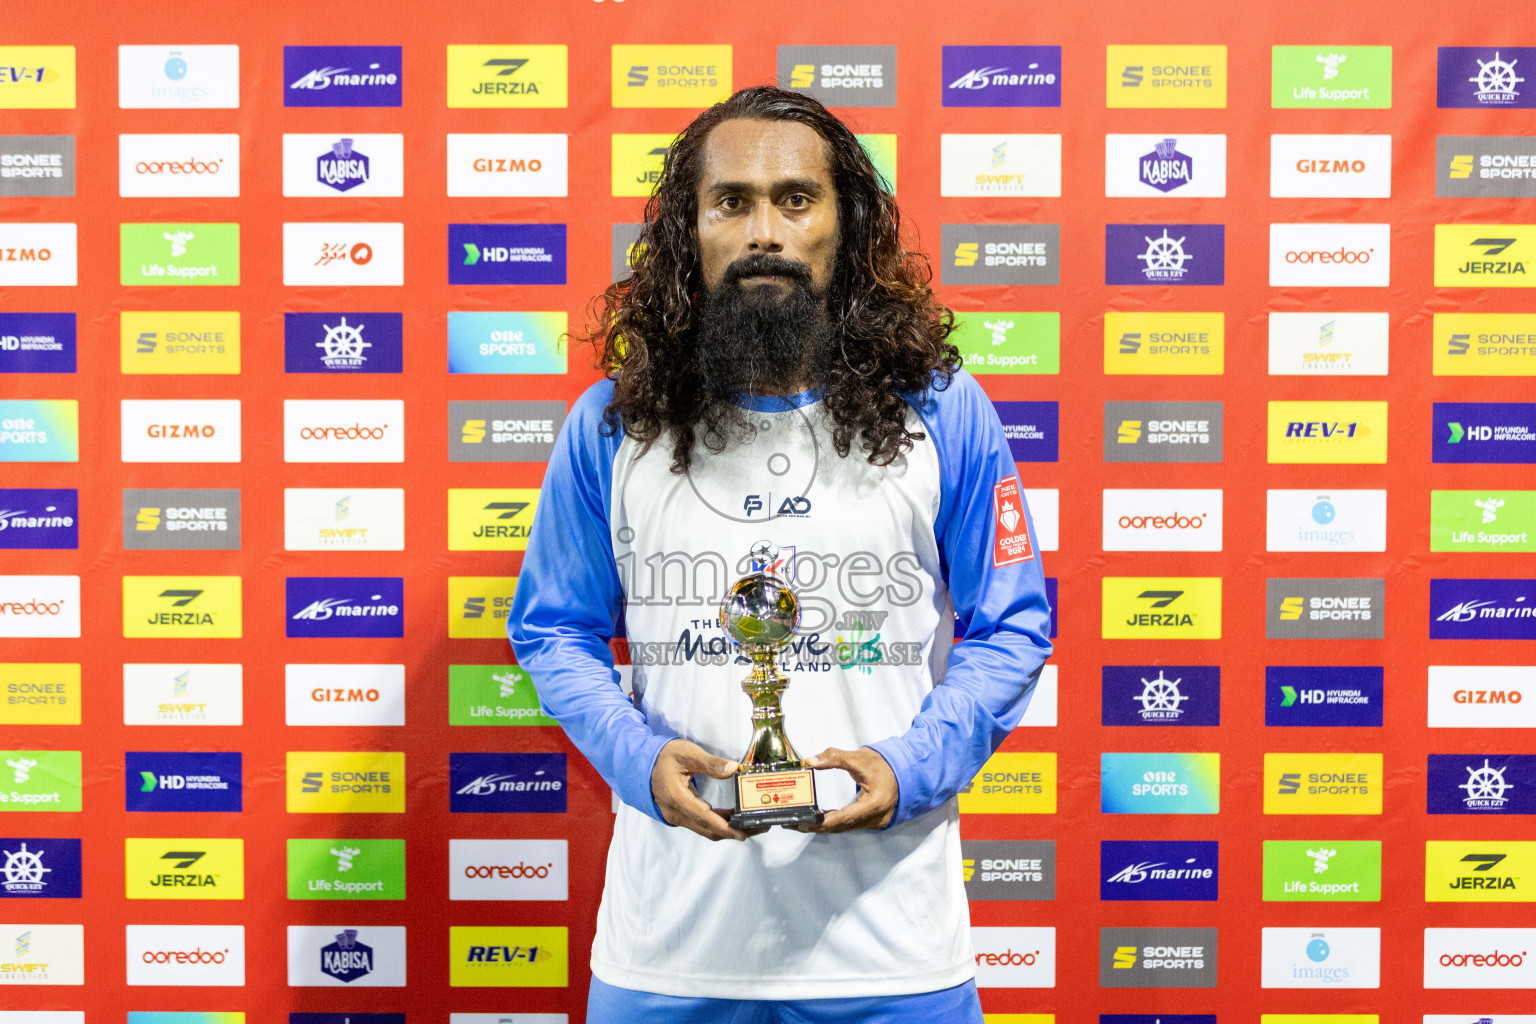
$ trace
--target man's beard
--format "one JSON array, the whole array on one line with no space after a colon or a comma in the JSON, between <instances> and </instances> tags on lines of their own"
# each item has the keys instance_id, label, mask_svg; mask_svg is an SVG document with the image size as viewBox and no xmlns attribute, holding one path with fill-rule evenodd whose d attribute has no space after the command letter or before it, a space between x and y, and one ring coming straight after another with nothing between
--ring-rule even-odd
<instances>
[{"instance_id":1,"label":"man's beard","mask_svg":"<svg viewBox=\"0 0 1536 1024\"><path fill-rule=\"evenodd\" d=\"M758 254L731 263L720 280L705 296L697 333L699 370L705 392L713 401L727 401L737 393L783 394L808 388L825 381L825 362L832 346L824 293L812 289L810 270L805 264L768 254ZM741 278L770 273L780 275L790 284L787 293L781 284L765 283L742 287Z\"/></svg>"}]
</instances>

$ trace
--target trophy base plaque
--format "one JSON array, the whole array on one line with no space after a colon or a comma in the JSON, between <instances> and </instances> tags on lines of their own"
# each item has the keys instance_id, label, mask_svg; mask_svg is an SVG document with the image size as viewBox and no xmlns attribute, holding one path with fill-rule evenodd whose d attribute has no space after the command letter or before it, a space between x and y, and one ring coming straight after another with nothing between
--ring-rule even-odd
<instances>
[{"instance_id":1,"label":"trophy base plaque","mask_svg":"<svg viewBox=\"0 0 1536 1024\"><path fill-rule=\"evenodd\" d=\"M803 824L821 824L825 814L816 804L814 773L810 768L790 770L743 772L737 776L737 809L728 821L732 828L749 829L777 826L791 827Z\"/></svg>"}]
</instances>

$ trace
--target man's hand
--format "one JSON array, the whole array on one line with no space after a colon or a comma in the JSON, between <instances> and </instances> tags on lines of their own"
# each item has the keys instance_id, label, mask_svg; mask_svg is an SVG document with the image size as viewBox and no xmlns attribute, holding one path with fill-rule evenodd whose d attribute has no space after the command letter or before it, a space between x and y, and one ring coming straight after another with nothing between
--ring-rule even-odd
<instances>
[{"instance_id":1,"label":"man's hand","mask_svg":"<svg viewBox=\"0 0 1536 1024\"><path fill-rule=\"evenodd\" d=\"M664 819L669 824L686 828L713 841L724 839L744 840L763 829L745 831L731 828L727 822L733 810L712 807L702 799L693 785L692 775L701 774L718 779L734 778L738 768L738 762L712 755L693 742L678 738L668 742L658 755L651 775L651 790Z\"/></svg>"},{"instance_id":2,"label":"man's hand","mask_svg":"<svg viewBox=\"0 0 1536 1024\"><path fill-rule=\"evenodd\" d=\"M836 833L856 829L880 829L891 821L899 798L898 782L892 769L878 752L868 747L852 751L830 748L808 759L812 767L819 769L835 768L847 771L858 785L857 798L845 807L828 812L820 826L800 826L801 832Z\"/></svg>"}]
</instances>

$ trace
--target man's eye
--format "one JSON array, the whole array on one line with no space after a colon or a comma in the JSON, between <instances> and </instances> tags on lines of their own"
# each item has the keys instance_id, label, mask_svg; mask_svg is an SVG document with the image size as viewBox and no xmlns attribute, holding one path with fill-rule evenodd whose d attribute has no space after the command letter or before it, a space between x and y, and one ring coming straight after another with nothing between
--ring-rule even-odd
<instances>
[{"instance_id":1,"label":"man's eye","mask_svg":"<svg viewBox=\"0 0 1536 1024\"><path fill-rule=\"evenodd\" d=\"M796 193L786 198L787 203L793 207L802 207L809 203L809 198L803 194Z\"/></svg>"},{"instance_id":2,"label":"man's eye","mask_svg":"<svg viewBox=\"0 0 1536 1024\"><path fill-rule=\"evenodd\" d=\"M720 200L720 206L725 209L735 209L740 205L740 201L739 197L731 196L726 196Z\"/></svg>"}]
</instances>

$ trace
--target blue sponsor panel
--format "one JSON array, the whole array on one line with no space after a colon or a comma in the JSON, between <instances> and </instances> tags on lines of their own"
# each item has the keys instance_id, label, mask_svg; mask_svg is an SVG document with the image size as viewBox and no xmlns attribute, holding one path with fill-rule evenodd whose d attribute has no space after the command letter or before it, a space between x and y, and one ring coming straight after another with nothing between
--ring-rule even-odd
<instances>
[{"instance_id":1,"label":"blue sponsor panel","mask_svg":"<svg viewBox=\"0 0 1536 1024\"><path fill-rule=\"evenodd\" d=\"M450 812L455 813L564 813L567 808L567 761L565 753L450 753Z\"/></svg>"},{"instance_id":2,"label":"blue sponsor panel","mask_svg":"<svg viewBox=\"0 0 1536 1024\"><path fill-rule=\"evenodd\" d=\"M1217 1024L1217 1017L1213 1014L1099 1014L1099 1024Z\"/></svg>"},{"instance_id":3,"label":"blue sponsor panel","mask_svg":"<svg viewBox=\"0 0 1536 1024\"><path fill-rule=\"evenodd\" d=\"M448 224L449 283L456 285L561 285L566 284L567 236L565 224Z\"/></svg>"},{"instance_id":4,"label":"blue sponsor panel","mask_svg":"<svg viewBox=\"0 0 1536 1024\"><path fill-rule=\"evenodd\" d=\"M1267 666L1266 671L1265 694L1265 725L1270 726L1306 726L1381 727L1383 722L1384 668L1377 666Z\"/></svg>"},{"instance_id":5,"label":"blue sponsor panel","mask_svg":"<svg viewBox=\"0 0 1536 1024\"><path fill-rule=\"evenodd\" d=\"M1106 228L1105 255L1105 284L1110 285L1224 285L1225 230L1221 224L1107 224Z\"/></svg>"},{"instance_id":6,"label":"blue sponsor panel","mask_svg":"<svg viewBox=\"0 0 1536 1024\"><path fill-rule=\"evenodd\" d=\"M1495 816L1508 814L1523 815L1536 813L1536 755L1468 753L1464 754L1428 754L1427 789L1427 811L1431 814L1461 814Z\"/></svg>"},{"instance_id":7,"label":"blue sponsor panel","mask_svg":"<svg viewBox=\"0 0 1536 1024\"><path fill-rule=\"evenodd\" d=\"M1101 813L1110 814L1217 814L1220 808L1220 757L1218 753L1190 752L1115 753L1101 753Z\"/></svg>"},{"instance_id":8,"label":"blue sponsor panel","mask_svg":"<svg viewBox=\"0 0 1536 1024\"><path fill-rule=\"evenodd\" d=\"M1062 51L1061 46L993 46L945 45L942 55L943 107L1061 107Z\"/></svg>"},{"instance_id":9,"label":"blue sponsor panel","mask_svg":"<svg viewBox=\"0 0 1536 1024\"><path fill-rule=\"evenodd\" d=\"M1059 406L1057 402L1035 401L996 401L994 405L1002 424L1014 462L1057 462L1059 453Z\"/></svg>"},{"instance_id":10,"label":"blue sponsor panel","mask_svg":"<svg viewBox=\"0 0 1536 1024\"><path fill-rule=\"evenodd\" d=\"M77 369L77 348L76 317L73 313L0 312L0 373L75 373Z\"/></svg>"},{"instance_id":11,"label":"blue sponsor panel","mask_svg":"<svg viewBox=\"0 0 1536 1024\"><path fill-rule=\"evenodd\" d=\"M1100 841L1100 899L1104 901L1215 901L1218 897L1218 841Z\"/></svg>"},{"instance_id":12,"label":"blue sponsor panel","mask_svg":"<svg viewBox=\"0 0 1536 1024\"><path fill-rule=\"evenodd\" d=\"M1536 640L1536 579L1430 579L1430 639L1449 639Z\"/></svg>"},{"instance_id":13,"label":"blue sponsor panel","mask_svg":"<svg viewBox=\"0 0 1536 1024\"><path fill-rule=\"evenodd\" d=\"M406 1017L404 1013L371 1012L367 1013L336 1013L290 1012L288 1016L288 1024L406 1024Z\"/></svg>"},{"instance_id":14,"label":"blue sponsor panel","mask_svg":"<svg viewBox=\"0 0 1536 1024\"><path fill-rule=\"evenodd\" d=\"M1057 578L1047 577L1045 581L1046 595L1050 610L1049 638L1057 638L1058 613Z\"/></svg>"},{"instance_id":15,"label":"blue sponsor panel","mask_svg":"<svg viewBox=\"0 0 1536 1024\"><path fill-rule=\"evenodd\" d=\"M288 577L286 583L286 606L287 636L291 638L403 638L403 577Z\"/></svg>"},{"instance_id":16,"label":"blue sponsor panel","mask_svg":"<svg viewBox=\"0 0 1536 1024\"><path fill-rule=\"evenodd\" d=\"M242 755L237 752L133 752L125 752L126 810L130 812L240 812L242 808Z\"/></svg>"},{"instance_id":17,"label":"blue sponsor panel","mask_svg":"<svg viewBox=\"0 0 1536 1024\"><path fill-rule=\"evenodd\" d=\"M78 491L74 489L0 489L0 549L23 550L78 549Z\"/></svg>"},{"instance_id":18,"label":"blue sponsor panel","mask_svg":"<svg viewBox=\"0 0 1536 1024\"><path fill-rule=\"evenodd\" d=\"M285 345L285 373L353 374L358 373L401 373L403 358L403 314L395 312L296 313L284 313Z\"/></svg>"},{"instance_id":19,"label":"blue sponsor panel","mask_svg":"<svg viewBox=\"0 0 1536 1024\"><path fill-rule=\"evenodd\" d=\"M1536 67L1536 48L1500 46L1496 47L1438 47L1437 108L1536 108L1536 79L1526 82L1530 70Z\"/></svg>"},{"instance_id":20,"label":"blue sponsor panel","mask_svg":"<svg viewBox=\"0 0 1536 1024\"><path fill-rule=\"evenodd\" d=\"M1218 726L1220 722L1220 668L1216 666L1107 666L1102 666L1102 724L1106 726Z\"/></svg>"},{"instance_id":21,"label":"blue sponsor panel","mask_svg":"<svg viewBox=\"0 0 1536 1024\"><path fill-rule=\"evenodd\" d=\"M1432 460L1436 463L1472 464L1536 464L1536 403L1437 403L1433 407Z\"/></svg>"},{"instance_id":22,"label":"blue sponsor panel","mask_svg":"<svg viewBox=\"0 0 1536 1024\"><path fill-rule=\"evenodd\" d=\"M285 107L400 107L402 103L403 77L402 46L284 46L283 98Z\"/></svg>"},{"instance_id":23,"label":"blue sponsor panel","mask_svg":"<svg viewBox=\"0 0 1536 1024\"><path fill-rule=\"evenodd\" d=\"M0 899L81 898L81 839L16 837L0 839Z\"/></svg>"}]
</instances>

